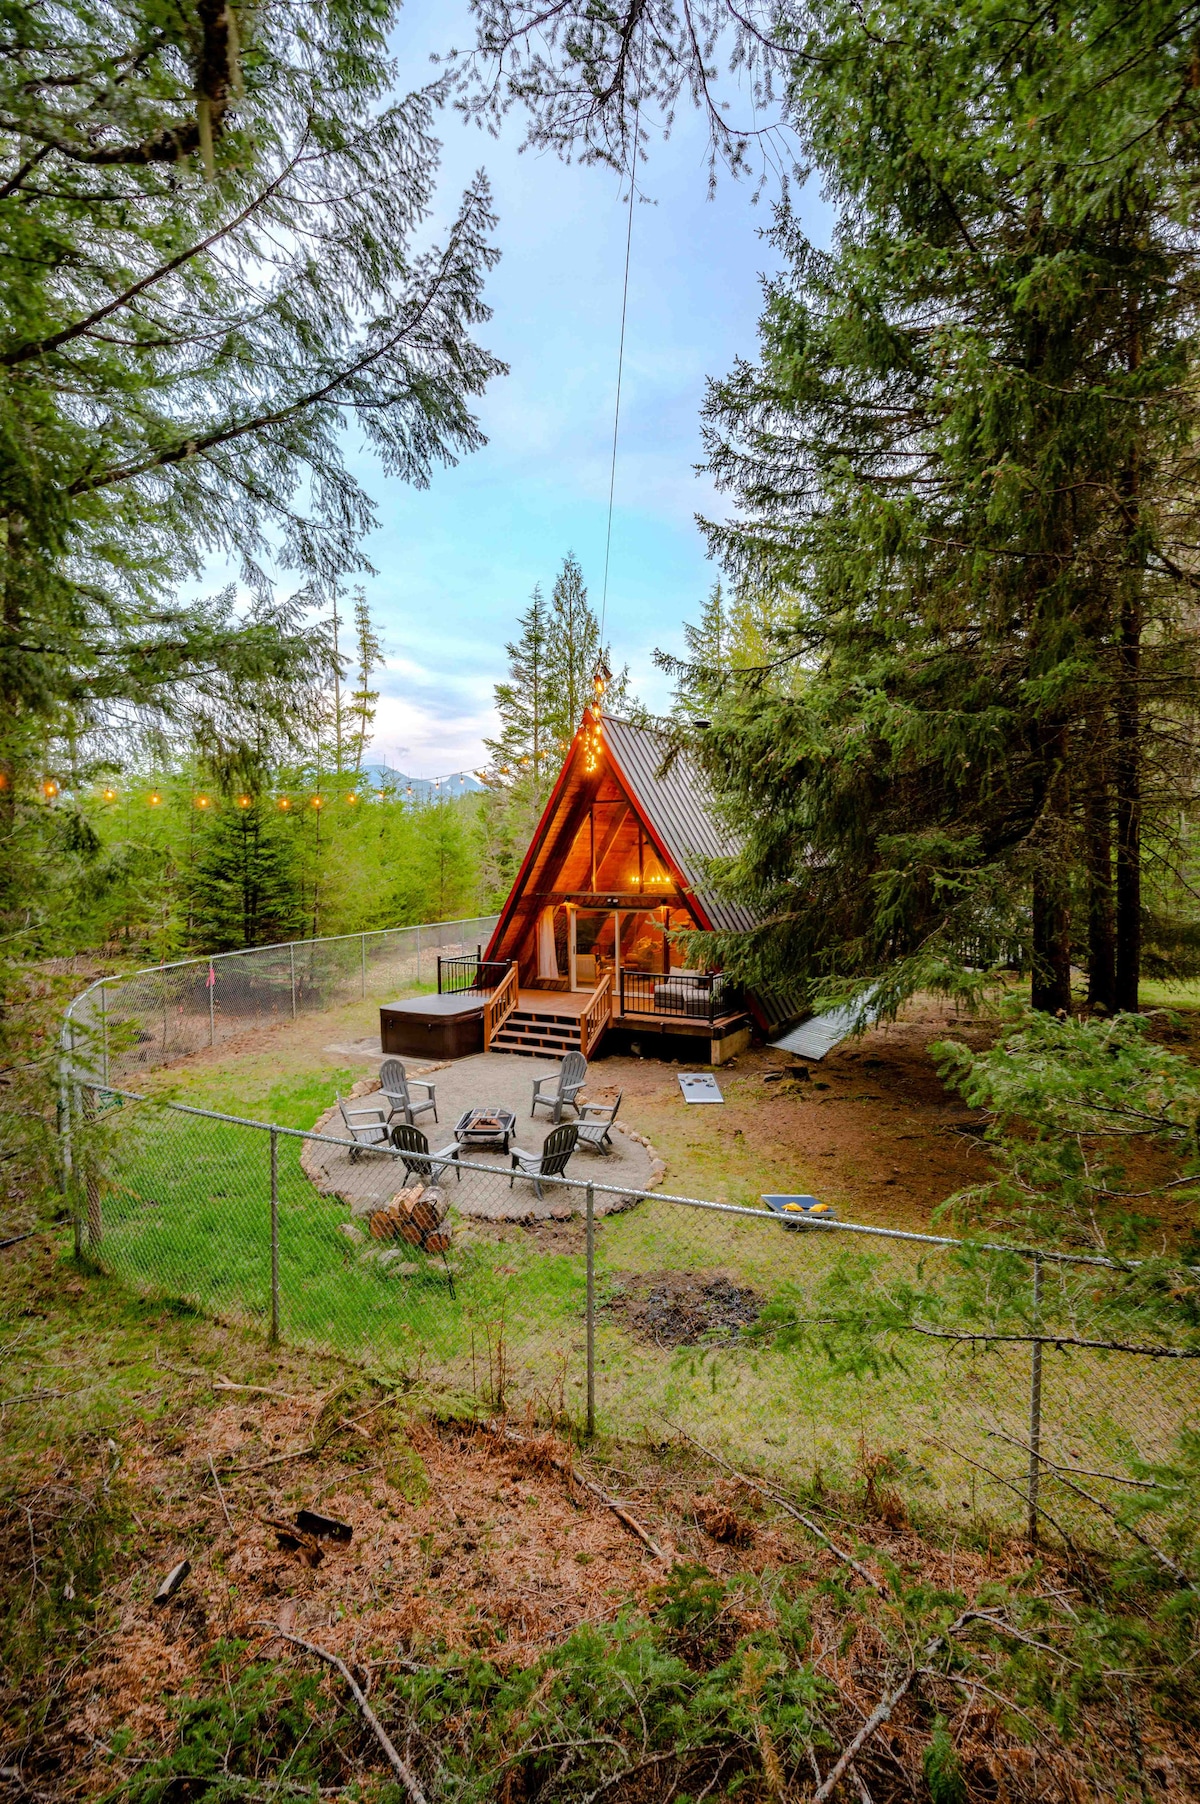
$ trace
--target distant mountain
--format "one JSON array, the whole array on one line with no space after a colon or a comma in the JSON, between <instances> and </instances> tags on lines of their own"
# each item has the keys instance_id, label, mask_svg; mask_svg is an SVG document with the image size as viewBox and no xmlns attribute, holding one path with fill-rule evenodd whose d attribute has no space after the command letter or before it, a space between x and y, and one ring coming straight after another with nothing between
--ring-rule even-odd
<instances>
[{"instance_id":1,"label":"distant mountain","mask_svg":"<svg viewBox=\"0 0 1200 1804\"><path fill-rule=\"evenodd\" d=\"M391 791L415 803L457 798L467 794L481 792L484 786L469 772L461 771L440 778L414 777L393 769L385 764L364 765L363 778L372 788Z\"/></svg>"}]
</instances>

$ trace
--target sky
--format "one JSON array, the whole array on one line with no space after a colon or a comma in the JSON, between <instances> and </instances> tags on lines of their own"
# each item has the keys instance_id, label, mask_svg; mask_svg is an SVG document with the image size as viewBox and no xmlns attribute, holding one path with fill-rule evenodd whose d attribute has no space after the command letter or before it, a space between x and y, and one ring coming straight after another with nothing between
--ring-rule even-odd
<instances>
[{"instance_id":1,"label":"sky","mask_svg":"<svg viewBox=\"0 0 1200 1804\"><path fill-rule=\"evenodd\" d=\"M494 729L492 686L506 674L505 646L536 582L548 594L567 551L578 555L595 609L600 611L627 220L626 190L614 172L563 164L553 153L519 152L525 120L515 112L495 139L448 111L443 114L440 203L448 217L476 167L485 167L492 183L502 257L487 286L493 318L477 335L508 366L476 408L489 443L419 491L385 474L367 451L349 443L349 463L378 506L378 525L366 547L377 573L364 584L386 653L372 756L414 776L437 776L483 764L483 737ZM648 196L634 214L606 627L616 668L628 661L635 691L650 706L666 705L670 684L651 662L654 647L682 648L682 621L693 618L716 575L693 516L723 508L710 483L693 470L701 455L699 415L706 380L755 352L762 272L773 269L768 194L755 206L752 183L724 177L708 199L706 135L698 118L683 106L670 141L655 140L638 180ZM392 40L405 87L428 79L430 53L471 41L466 0L408 0Z\"/></svg>"}]
</instances>

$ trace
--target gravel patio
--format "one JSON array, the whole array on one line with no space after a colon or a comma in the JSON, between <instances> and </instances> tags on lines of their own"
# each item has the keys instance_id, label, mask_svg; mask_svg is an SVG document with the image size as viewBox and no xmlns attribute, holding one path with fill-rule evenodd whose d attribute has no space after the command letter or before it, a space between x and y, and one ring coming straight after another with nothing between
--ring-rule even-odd
<instances>
[{"instance_id":1,"label":"gravel patio","mask_svg":"<svg viewBox=\"0 0 1200 1804\"><path fill-rule=\"evenodd\" d=\"M454 1143L454 1124L467 1107L509 1108L518 1120L512 1143L527 1151L538 1151L554 1125L547 1110L529 1118L533 1079L554 1075L558 1064L486 1052L437 1067L404 1061L409 1079L427 1079L436 1086L437 1123L427 1114L418 1119L434 1153ZM447 1195L454 1209L463 1216L502 1221L559 1219L584 1212L584 1191L547 1180L540 1200L531 1181L519 1179L509 1188L510 1156L502 1152L474 1149L465 1157L473 1169L463 1169L461 1183L445 1173ZM619 1115L612 1132L612 1152L606 1156L582 1148L572 1158L565 1175L572 1181L606 1186L594 1194L597 1216L628 1208L640 1193L660 1183L665 1170L646 1140L634 1130L624 1128ZM403 1186L404 1174L398 1159L368 1153L351 1161L349 1151L320 1141L306 1141L302 1153L302 1168L319 1193L339 1196L357 1216L367 1216L384 1205ZM315 1122L315 1132L339 1136L345 1131L336 1105ZM610 1087L596 1070L583 1096L602 1103L611 1100ZM361 1099L379 1088L377 1075L354 1084L352 1095ZM563 1120L575 1119L568 1109Z\"/></svg>"}]
</instances>

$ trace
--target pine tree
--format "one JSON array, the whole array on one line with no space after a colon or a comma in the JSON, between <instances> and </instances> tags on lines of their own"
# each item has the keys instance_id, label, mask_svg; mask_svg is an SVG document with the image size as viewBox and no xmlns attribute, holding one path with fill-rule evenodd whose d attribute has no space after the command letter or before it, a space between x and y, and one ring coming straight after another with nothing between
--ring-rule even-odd
<instances>
[{"instance_id":1,"label":"pine tree","mask_svg":"<svg viewBox=\"0 0 1200 1804\"><path fill-rule=\"evenodd\" d=\"M808 677L794 697L755 680L731 694L700 749L747 841L735 878L773 922L728 958L772 973L883 979L893 996L924 983L970 982L965 968L1013 939L1026 942L1038 1006L1069 1010L1071 957L1089 958L1105 1006L1137 1006L1143 835L1171 835L1170 812L1192 798L1191 726L1198 698L1190 555L1200 494L1192 461L1193 234L1178 223L1188 214L1197 101L1187 40L1167 34L1155 55L1156 8L1114 36L1106 5L1014 25L1001 5L886 5L869 19L840 1L808 8L813 58L795 64L795 118L842 214L831 251L818 253L783 212L775 236L788 268L768 294L759 367L742 364L708 398L710 467L740 504L741 517L709 534L731 573L798 597L789 652Z\"/></svg>"},{"instance_id":2,"label":"pine tree","mask_svg":"<svg viewBox=\"0 0 1200 1804\"><path fill-rule=\"evenodd\" d=\"M469 406L499 365L473 342L491 250L491 206L482 177L470 186L441 246L413 251L413 233L430 212L438 156L430 91L395 97L387 41L391 8L371 0L316 0L299 10L278 0L113 6L90 0L55 9L17 0L0 21L0 427L0 826L8 852L0 878L0 911L14 917L39 888L46 861L38 785L66 739L108 733L107 754L129 718L166 720L226 767L252 759L263 706L286 728L295 696L325 656L305 621L357 562L373 509L343 460L343 423L352 410L390 469L413 482L482 442ZM240 558L241 594L179 600L209 555ZM268 562L299 571L297 595L279 598Z\"/></svg>"},{"instance_id":3,"label":"pine tree","mask_svg":"<svg viewBox=\"0 0 1200 1804\"><path fill-rule=\"evenodd\" d=\"M547 637L548 723L556 760L561 758L579 726L584 708L593 697L593 681L601 652L599 623L589 604L581 567L573 552L566 555L552 592Z\"/></svg>"},{"instance_id":4,"label":"pine tree","mask_svg":"<svg viewBox=\"0 0 1200 1804\"><path fill-rule=\"evenodd\" d=\"M494 686L494 702L502 728L497 738L484 740L493 773L505 788L528 787L532 807L539 812L548 790L555 759L552 753L549 720L551 705L548 674L549 611L540 587L535 585L527 610L518 618L519 638L505 646L510 665L508 679Z\"/></svg>"},{"instance_id":5,"label":"pine tree","mask_svg":"<svg viewBox=\"0 0 1200 1804\"><path fill-rule=\"evenodd\" d=\"M383 647L374 630L365 593L360 586L355 593L354 616L356 640L358 685L351 695L354 726L354 772L360 774L366 748L370 740L380 692L370 688L371 677L383 662Z\"/></svg>"},{"instance_id":6,"label":"pine tree","mask_svg":"<svg viewBox=\"0 0 1200 1804\"><path fill-rule=\"evenodd\" d=\"M242 804L238 798L227 798L213 819L197 861L193 901L196 942L202 950L213 952L276 943L304 936L307 927L294 823L283 817L263 798L255 797Z\"/></svg>"},{"instance_id":7,"label":"pine tree","mask_svg":"<svg viewBox=\"0 0 1200 1804\"><path fill-rule=\"evenodd\" d=\"M677 680L673 700L673 712L686 720L706 711L718 694L730 661L730 625L723 587L719 580L714 583L701 607L700 619L696 624L684 622L683 631L687 656L680 661L658 653L656 660L675 675Z\"/></svg>"}]
</instances>

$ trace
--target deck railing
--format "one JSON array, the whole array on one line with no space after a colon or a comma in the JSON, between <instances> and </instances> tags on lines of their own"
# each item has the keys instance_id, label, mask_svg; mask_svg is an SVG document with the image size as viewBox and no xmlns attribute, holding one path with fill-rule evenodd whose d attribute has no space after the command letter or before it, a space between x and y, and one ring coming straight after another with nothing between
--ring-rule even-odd
<instances>
[{"instance_id":1,"label":"deck railing","mask_svg":"<svg viewBox=\"0 0 1200 1804\"><path fill-rule=\"evenodd\" d=\"M481 951L474 955L439 957L437 963L439 994L452 994L470 991L492 991L498 988L509 971L515 969L511 960L483 961Z\"/></svg>"},{"instance_id":2,"label":"deck railing","mask_svg":"<svg viewBox=\"0 0 1200 1804\"><path fill-rule=\"evenodd\" d=\"M590 1057L593 1049L608 1026L612 1011L612 979L610 974L605 974L593 992L586 1011L580 1021L581 1049L585 1058Z\"/></svg>"},{"instance_id":3,"label":"deck railing","mask_svg":"<svg viewBox=\"0 0 1200 1804\"><path fill-rule=\"evenodd\" d=\"M487 998L484 1005L483 1026L484 1050L489 1050L494 1036L517 1006L519 997L517 964L513 961L508 963L507 971L497 987Z\"/></svg>"},{"instance_id":4,"label":"deck railing","mask_svg":"<svg viewBox=\"0 0 1200 1804\"><path fill-rule=\"evenodd\" d=\"M620 972L620 1012L622 1016L646 1016L682 1018L712 1022L738 1007L736 993L721 973L704 973L675 970L668 974L656 974L624 969Z\"/></svg>"}]
</instances>

